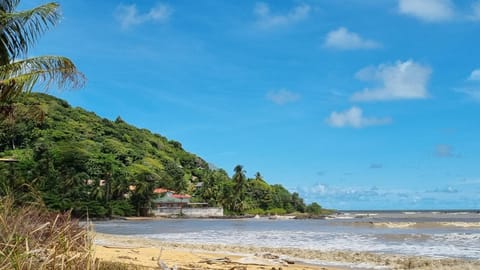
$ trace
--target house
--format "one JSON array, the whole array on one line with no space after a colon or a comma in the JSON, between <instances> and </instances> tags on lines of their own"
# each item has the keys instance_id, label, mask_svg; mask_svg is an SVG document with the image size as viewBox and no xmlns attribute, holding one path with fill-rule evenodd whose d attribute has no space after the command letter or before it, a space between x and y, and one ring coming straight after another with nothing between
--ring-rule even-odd
<instances>
[{"instance_id":1,"label":"house","mask_svg":"<svg viewBox=\"0 0 480 270\"><path fill-rule=\"evenodd\" d=\"M177 194L173 191L161 188L158 188L154 190L154 192L157 196L158 197L151 201L153 203L155 207L153 208L180 208L188 206L190 202L191 196L186 194Z\"/></svg>"},{"instance_id":2,"label":"house","mask_svg":"<svg viewBox=\"0 0 480 270\"><path fill-rule=\"evenodd\" d=\"M161 216L177 216L200 217L214 217L223 216L223 208L215 207L208 207L208 203L191 203L190 201L192 197L187 194L178 194L173 191L161 188L158 188L153 191L158 196L152 200L153 207L152 212L154 215Z\"/></svg>"}]
</instances>

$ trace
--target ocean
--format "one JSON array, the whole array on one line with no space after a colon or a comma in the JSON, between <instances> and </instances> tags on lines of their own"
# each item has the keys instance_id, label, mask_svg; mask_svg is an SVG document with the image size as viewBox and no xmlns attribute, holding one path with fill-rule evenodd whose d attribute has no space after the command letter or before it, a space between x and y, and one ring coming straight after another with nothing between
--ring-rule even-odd
<instances>
[{"instance_id":1,"label":"ocean","mask_svg":"<svg viewBox=\"0 0 480 270\"><path fill-rule=\"evenodd\" d=\"M243 219L169 219L134 221L115 220L95 223L94 227L97 232L111 234L126 235L177 243L217 244L243 246L299 248L320 251L337 251L370 252L380 254L396 254L420 256L439 258L459 258L469 260L480 260L480 213L472 211L453 212L435 211L407 212L403 211L389 212L385 211L379 212L348 212L325 219L308 219L304 220L290 219L247 218Z\"/></svg>"}]
</instances>

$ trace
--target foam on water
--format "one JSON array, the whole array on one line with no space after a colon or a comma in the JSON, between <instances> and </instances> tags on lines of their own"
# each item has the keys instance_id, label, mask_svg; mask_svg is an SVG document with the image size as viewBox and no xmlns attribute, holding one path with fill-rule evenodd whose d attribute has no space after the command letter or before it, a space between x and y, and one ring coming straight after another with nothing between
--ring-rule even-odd
<instances>
[{"instance_id":1,"label":"foam on water","mask_svg":"<svg viewBox=\"0 0 480 270\"><path fill-rule=\"evenodd\" d=\"M323 251L344 250L363 252L389 253L411 255L421 255L435 257L453 257L475 259L480 259L480 233L474 234L457 233L435 234L430 236L409 234L401 236L393 240L381 235L370 234L321 232L289 231L274 231L276 230L258 232L254 231L227 230L223 231L207 230L199 232L179 233L145 234L141 236L148 238L152 238L170 242L209 244L217 244L270 247L281 247L307 249Z\"/></svg>"}]
</instances>

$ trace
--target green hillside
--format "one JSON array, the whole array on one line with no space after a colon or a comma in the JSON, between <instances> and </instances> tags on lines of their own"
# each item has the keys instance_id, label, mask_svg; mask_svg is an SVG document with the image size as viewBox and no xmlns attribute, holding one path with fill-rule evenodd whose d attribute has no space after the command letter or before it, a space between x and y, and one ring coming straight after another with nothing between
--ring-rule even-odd
<instances>
[{"instance_id":1,"label":"green hillside","mask_svg":"<svg viewBox=\"0 0 480 270\"><path fill-rule=\"evenodd\" d=\"M171 140L145 129L140 129L126 123L119 117L114 121L99 117L94 113L70 106L66 101L44 94L32 94L20 98L18 102L10 106L3 106L0 118L0 157L13 157L19 161L12 163L0 162L0 193L14 193L26 200L40 196L49 208L62 211L72 209L74 214L78 216L84 215L88 209L90 215L97 216L124 215L138 215L145 214L153 197L153 188L161 187L193 195L193 200L224 207L228 213L236 214L274 212L305 212L307 207L297 193L291 194L280 185L268 185L258 172L253 179L247 178L241 165L235 168L235 174L230 178L225 170L210 168L207 162L201 158L184 150L179 142ZM318 205L314 204L307 208L317 211ZM131 190L130 186L135 186L135 190Z\"/></svg>"}]
</instances>

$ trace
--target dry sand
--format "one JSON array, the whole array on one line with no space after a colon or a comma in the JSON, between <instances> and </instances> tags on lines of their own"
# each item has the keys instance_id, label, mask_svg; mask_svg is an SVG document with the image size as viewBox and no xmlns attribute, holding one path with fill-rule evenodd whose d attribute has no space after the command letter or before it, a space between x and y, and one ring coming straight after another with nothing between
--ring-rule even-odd
<instances>
[{"instance_id":1,"label":"dry sand","mask_svg":"<svg viewBox=\"0 0 480 270\"><path fill-rule=\"evenodd\" d=\"M233 270L250 269L254 270L261 269L285 269L298 270L302 269L315 270L351 269L358 266L354 269L401 269L444 270L448 269L457 270L480 270L480 261L469 261L457 259L438 259L408 256L375 254L363 252L337 251L324 252L311 250L286 248L270 248L191 244L169 243L149 239L105 234L96 234L95 238L96 246L96 257L102 260L129 263L158 269L158 258L169 267L175 266L179 269L229 269ZM306 263L323 263L325 265L310 265ZM336 266L327 262L338 263L344 267Z\"/></svg>"},{"instance_id":2,"label":"dry sand","mask_svg":"<svg viewBox=\"0 0 480 270\"><path fill-rule=\"evenodd\" d=\"M103 234L96 234L95 239L95 256L101 260L131 264L158 269L158 258L166 265L170 267L176 267L179 269L196 269L200 270L213 269L228 269L235 270L250 269L254 270L267 269L316 270L334 270L345 269L338 267L326 267L315 265L310 265L293 260L287 259L285 256L264 252L243 253L250 250L239 250L233 253L231 249L223 249L220 247L212 245L190 245L170 243L164 243L152 240L122 236Z\"/></svg>"}]
</instances>

